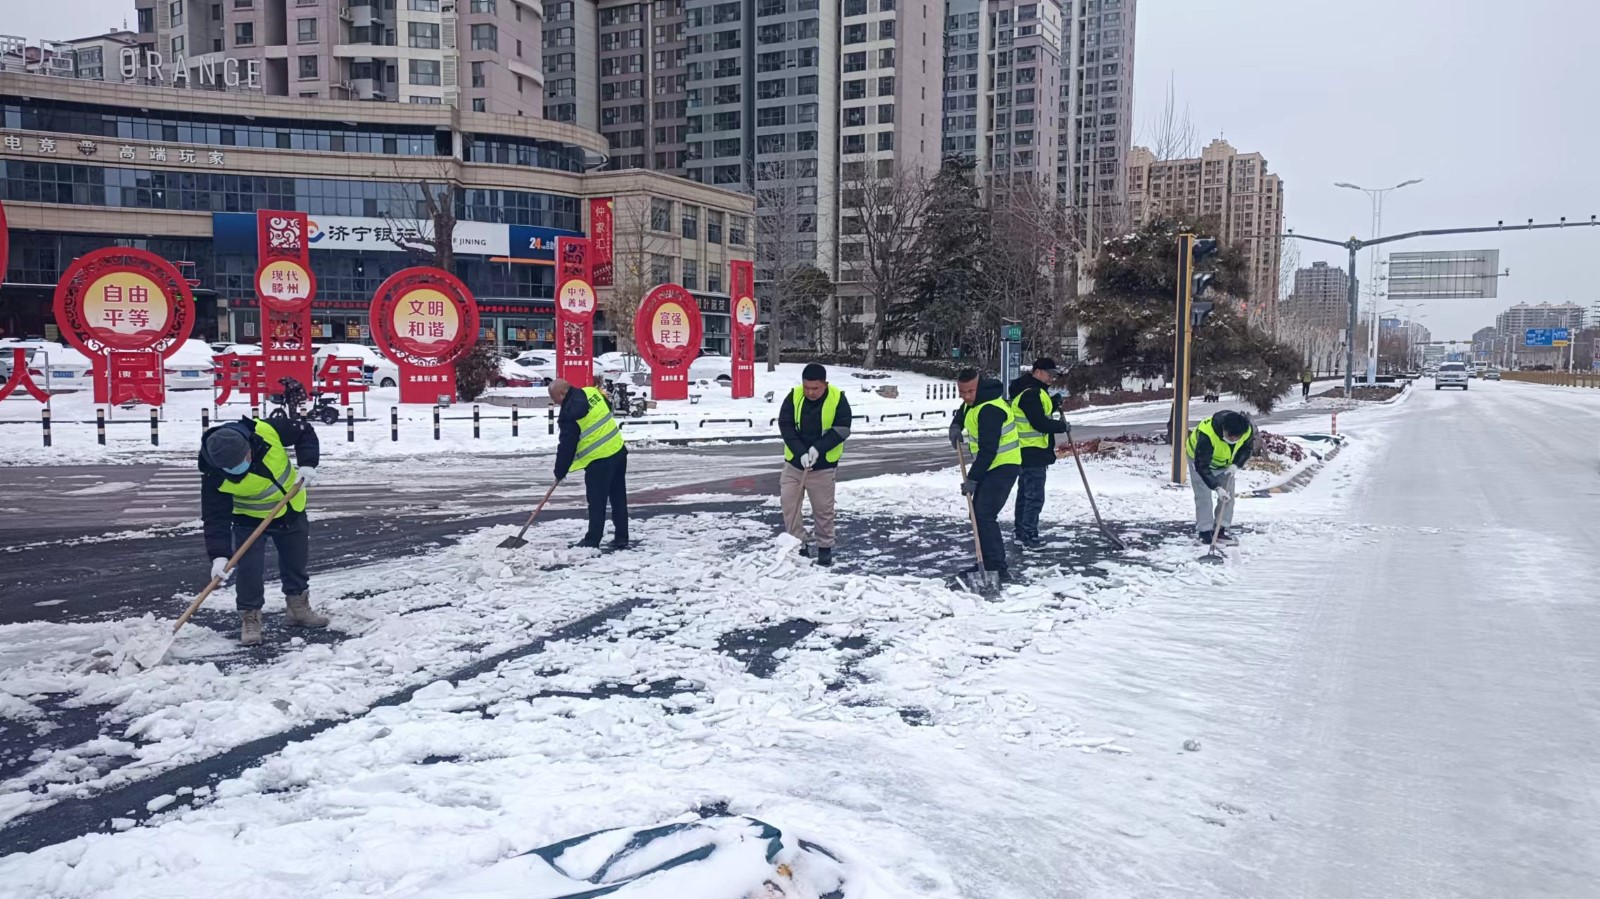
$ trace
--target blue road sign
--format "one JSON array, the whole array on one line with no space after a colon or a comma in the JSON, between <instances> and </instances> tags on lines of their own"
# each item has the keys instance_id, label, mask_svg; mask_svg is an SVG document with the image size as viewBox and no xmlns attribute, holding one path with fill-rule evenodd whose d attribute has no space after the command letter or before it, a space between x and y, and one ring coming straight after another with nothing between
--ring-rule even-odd
<instances>
[{"instance_id":1,"label":"blue road sign","mask_svg":"<svg viewBox=\"0 0 1600 899\"><path fill-rule=\"evenodd\" d=\"M1565 346L1570 344L1571 340L1570 328L1556 328L1551 330L1552 340L1552 346Z\"/></svg>"},{"instance_id":2,"label":"blue road sign","mask_svg":"<svg viewBox=\"0 0 1600 899\"><path fill-rule=\"evenodd\" d=\"M1553 346L1553 330L1548 328L1528 328L1525 334L1525 346L1534 347L1542 346L1544 347Z\"/></svg>"}]
</instances>

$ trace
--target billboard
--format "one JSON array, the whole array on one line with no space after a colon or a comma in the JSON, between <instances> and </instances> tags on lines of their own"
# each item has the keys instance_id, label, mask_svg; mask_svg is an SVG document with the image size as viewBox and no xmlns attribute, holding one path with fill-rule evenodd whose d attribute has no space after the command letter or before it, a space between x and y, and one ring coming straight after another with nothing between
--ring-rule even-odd
<instances>
[{"instance_id":1,"label":"billboard","mask_svg":"<svg viewBox=\"0 0 1600 899\"><path fill-rule=\"evenodd\" d=\"M466 221L458 221L452 238L456 254L550 261L555 260L555 240L565 236L582 236L580 232L563 229ZM394 240L416 241L424 239L417 221L392 221L381 218L369 218L311 215L307 218L309 246L312 250L405 252ZM256 213L213 213L213 239L215 252L242 255L254 252L258 242Z\"/></svg>"},{"instance_id":2,"label":"billboard","mask_svg":"<svg viewBox=\"0 0 1600 899\"><path fill-rule=\"evenodd\" d=\"M1499 250L1469 251L1395 252L1388 257L1387 293L1390 300L1465 299L1496 298L1499 278Z\"/></svg>"}]
</instances>

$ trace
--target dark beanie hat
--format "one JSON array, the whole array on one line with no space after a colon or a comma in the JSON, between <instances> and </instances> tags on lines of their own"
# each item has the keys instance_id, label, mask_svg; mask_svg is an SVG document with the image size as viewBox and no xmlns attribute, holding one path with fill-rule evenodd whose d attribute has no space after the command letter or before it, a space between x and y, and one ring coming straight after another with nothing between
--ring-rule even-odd
<instances>
[{"instance_id":1,"label":"dark beanie hat","mask_svg":"<svg viewBox=\"0 0 1600 899\"><path fill-rule=\"evenodd\" d=\"M1053 372L1058 371L1057 363L1052 359L1047 357L1042 357L1035 360L1031 368L1036 371L1048 371Z\"/></svg>"},{"instance_id":2,"label":"dark beanie hat","mask_svg":"<svg viewBox=\"0 0 1600 899\"><path fill-rule=\"evenodd\" d=\"M232 468L245 461L249 454L249 441L239 430L233 427L224 426L215 429L206 437L204 445L205 452L211 463L219 468L226 469Z\"/></svg>"},{"instance_id":3,"label":"dark beanie hat","mask_svg":"<svg viewBox=\"0 0 1600 899\"><path fill-rule=\"evenodd\" d=\"M827 381L827 373L826 369L823 365L816 363L810 363L805 366L802 373L802 379L806 381Z\"/></svg>"}]
</instances>

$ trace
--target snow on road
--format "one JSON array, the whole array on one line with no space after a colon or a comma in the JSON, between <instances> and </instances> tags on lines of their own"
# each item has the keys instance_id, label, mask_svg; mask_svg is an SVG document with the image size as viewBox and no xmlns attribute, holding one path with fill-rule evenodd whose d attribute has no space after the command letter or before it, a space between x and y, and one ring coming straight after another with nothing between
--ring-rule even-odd
<instances>
[{"instance_id":1,"label":"snow on road","mask_svg":"<svg viewBox=\"0 0 1600 899\"><path fill-rule=\"evenodd\" d=\"M839 852L855 897L1228 896L1578 896L1600 881L1600 780L1591 757L1600 740L1600 578L1593 563L1600 397L1505 383L1340 416L1352 440L1304 491L1240 503L1239 524L1252 529L1226 567L1197 566L1194 544L1170 540L1092 577L1046 569L990 604L922 576L840 574L811 567L749 517L682 516L648 534L645 551L604 556L545 550L514 558L491 548L504 527L384 574L376 592L357 592L372 569L322 579L343 641L292 649L252 668L219 635L195 632L179 642L182 663L141 674L117 657L157 630L155 621L0 628L0 713L33 721L43 700L106 702L127 732L97 748L137 759L133 772L80 757L43 759L38 772L0 784L6 818L210 753L318 716L352 716L208 790L130 812L119 829L0 859L0 896L200 897L248 888L252 896L403 896L446 885L529 849L596 830L681 820L710 805L771 822ZM891 510L964 517L952 479L935 474L841 484L844 514ZM1113 516L1179 521L1190 510L1188 491L1161 489L1158 477L1097 459L1090 474ZM435 679L465 661L526 644L559 623L608 609L595 627L452 682ZM1081 517L1072 468L1056 467L1048 516ZM379 695L421 685L398 703L367 710ZM575 521L541 525L556 539L576 536Z\"/></svg>"}]
</instances>

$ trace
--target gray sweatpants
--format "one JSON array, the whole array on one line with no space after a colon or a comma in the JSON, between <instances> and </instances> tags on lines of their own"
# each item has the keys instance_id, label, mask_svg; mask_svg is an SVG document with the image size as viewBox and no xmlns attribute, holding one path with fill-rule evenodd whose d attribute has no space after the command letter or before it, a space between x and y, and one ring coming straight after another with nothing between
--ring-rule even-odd
<instances>
[{"instance_id":1,"label":"gray sweatpants","mask_svg":"<svg viewBox=\"0 0 1600 899\"><path fill-rule=\"evenodd\" d=\"M1191 460L1190 480L1194 495L1196 514L1196 531L1209 537L1216 523L1214 514L1216 498L1212 489L1208 487L1200 475L1198 467ZM1222 524L1224 528L1231 527L1233 522L1235 481L1236 468L1230 467L1221 472L1212 472L1213 475L1230 494L1230 499L1222 506Z\"/></svg>"},{"instance_id":2,"label":"gray sweatpants","mask_svg":"<svg viewBox=\"0 0 1600 899\"><path fill-rule=\"evenodd\" d=\"M813 516L815 544L822 548L833 548L835 544L835 504L836 468L805 471L795 468L786 461L783 465L780 480L780 501L786 531L798 539L808 542L803 520L803 503L809 497Z\"/></svg>"}]
</instances>

